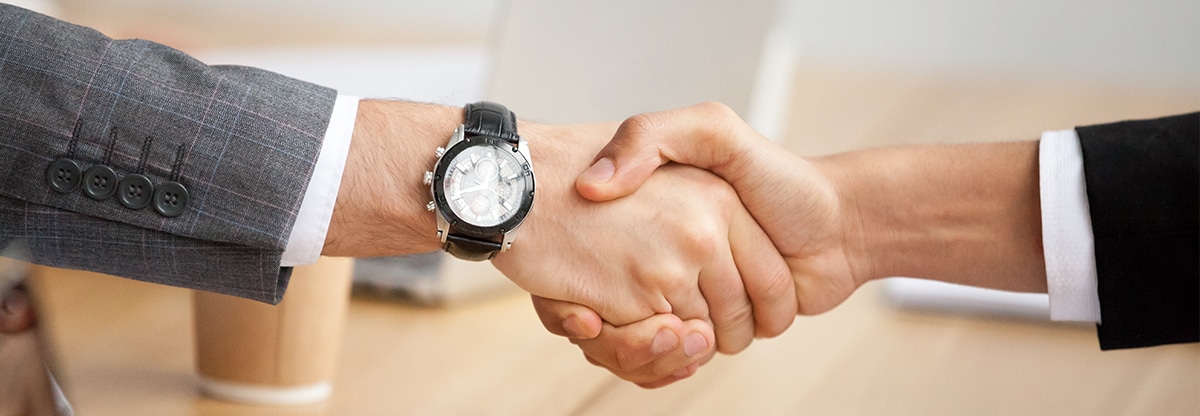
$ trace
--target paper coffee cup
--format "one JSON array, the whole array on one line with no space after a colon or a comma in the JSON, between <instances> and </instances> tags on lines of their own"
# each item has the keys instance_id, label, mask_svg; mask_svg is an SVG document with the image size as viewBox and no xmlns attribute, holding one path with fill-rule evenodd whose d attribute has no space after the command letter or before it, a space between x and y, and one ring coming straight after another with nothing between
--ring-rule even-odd
<instances>
[{"instance_id":1,"label":"paper coffee cup","mask_svg":"<svg viewBox=\"0 0 1200 416\"><path fill-rule=\"evenodd\" d=\"M278 306L245 299L198 291L194 295L196 342L196 366L201 379L201 389L204 394L215 399L254 404L298 404L318 402L327 399L331 392L331 384L336 368L348 302L353 266L353 259L323 257L314 265L295 267L286 294Z\"/></svg>"}]
</instances>

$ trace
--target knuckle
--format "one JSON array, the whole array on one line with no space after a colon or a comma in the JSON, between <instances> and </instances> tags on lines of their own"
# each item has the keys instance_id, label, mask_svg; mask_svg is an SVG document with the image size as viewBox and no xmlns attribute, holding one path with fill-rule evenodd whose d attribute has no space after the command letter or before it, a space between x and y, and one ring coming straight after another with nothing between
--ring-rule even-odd
<instances>
[{"instance_id":1,"label":"knuckle","mask_svg":"<svg viewBox=\"0 0 1200 416\"><path fill-rule=\"evenodd\" d=\"M709 117L714 118L722 118L737 117L736 112L726 104L714 101L708 101L696 105L697 110Z\"/></svg>"},{"instance_id":2,"label":"knuckle","mask_svg":"<svg viewBox=\"0 0 1200 416\"><path fill-rule=\"evenodd\" d=\"M675 270L667 273L660 276L660 286L665 292L678 294L695 289L694 279L681 269L675 267Z\"/></svg>"},{"instance_id":3,"label":"knuckle","mask_svg":"<svg viewBox=\"0 0 1200 416\"><path fill-rule=\"evenodd\" d=\"M724 308L723 310L715 311L713 316L714 324L722 326L727 326L731 328L722 328L728 330L732 330L741 325L747 325L751 328L755 320L753 313L754 309L750 303L742 303L737 306L732 308Z\"/></svg>"},{"instance_id":4,"label":"knuckle","mask_svg":"<svg viewBox=\"0 0 1200 416\"><path fill-rule=\"evenodd\" d=\"M657 129L661 122L654 114L639 114L630 117L624 120L619 127L617 136L621 138L623 143L632 146L643 144L648 141L651 133Z\"/></svg>"},{"instance_id":5,"label":"knuckle","mask_svg":"<svg viewBox=\"0 0 1200 416\"><path fill-rule=\"evenodd\" d=\"M638 114L625 119L619 127L607 150L618 155L627 154L639 154L649 149L657 148L658 141L655 135L663 126L664 121L660 115L654 114Z\"/></svg>"},{"instance_id":6,"label":"knuckle","mask_svg":"<svg viewBox=\"0 0 1200 416\"><path fill-rule=\"evenodd\" d=\"M652 114L644 113L629 117L623 121L620 127L621 130L634 134L653 130L653 127L658 123L656 119Z\"/></svg>"},{"instance_id":7,"label":"knuckle","mask_svg":"<svg viewBox=\"0 0 1200 416\"><path fill-rule=\"evenodd\" d=\"M764 284L757 288L761 293L751 295L752 299L758 297L760 301L769 304L785 303L791 306L781 310L779 317L770 316L770 312L776 310L772 308L761 308L763 315L757 317L757 336L764 337L774 337L780 335L789 328L799 310L793 280L789 270L784 265L774 268L762 278ZM781 311L787 311L786 317Z\"/></svg>"},{"instance_id":8,"label":"knuckle","mask_svg":"<svg viewBox=\"0 0 1200 416\"><path fill-rule=\"evenodd\" d=\"M771 302L791 300L795 299L794 293L795 289L790 271L783 266L773 268L762 278L764 283L761 287L763 297L766 301Z\"/></svg>"},{"instance_id":9,"label":"knuckle","mask_svg":"<svg viewBox=\"0 0 1200 416\"><path fill-rule=\"evenodd\" d=\"M727 336L722 338L718 338L717 343L717 351L718 351L724 354L735 354L740 352L749 346L753 338L745 337L747 338L737 338L731 339Z\"/></svg>"},{"instance_id":10,"label":"knuckle","mask_svg":"<svg viewBox=\"0 0 1200 416\"><path fill-rule=\"evenodd\" d=\"M721 245L716 234L709 232L700 233L689 238L689 243L701 259L710 259L716 256L719 252Z\"/></svg>"},{"instance_id":11,"label":"knuckle","mask_svg":"<svg viewBox=\"0 0 1200 416\"><path fill-rule=\"evenodd\" d=\"M687 283L688 278L685 267L681 263L664 261L654 265L654 267L646 271L646 280L650 283L652 287L661 289L670 292L685 287Z\"/></svg>"},{"instance_id":12,"label":"knuckle","mask_svg":"<svg viewBox=\"0 0 1200 416\"><path fill-rule=\"evenodd\" d=\"M756 321L757 327L756 336L764 338L772 338L780 335L786 331L794 321L795 314L791 314L787 318L781 319L766 319Z\"/></svg>"},{"instance_id":13,"label":"knuckle","mask_svg":"<svg viewBox=\"0 0 1200 416\"><path fill-rule=\"evenodd\" d=\"M698 259L706 262L712 259L719 254L723 246L722 242L726 237L722 235L720 228L716 222L712 221L694 221L682 224L681 240L686 246L685 248Z\"/></svg>"}]
</instances>

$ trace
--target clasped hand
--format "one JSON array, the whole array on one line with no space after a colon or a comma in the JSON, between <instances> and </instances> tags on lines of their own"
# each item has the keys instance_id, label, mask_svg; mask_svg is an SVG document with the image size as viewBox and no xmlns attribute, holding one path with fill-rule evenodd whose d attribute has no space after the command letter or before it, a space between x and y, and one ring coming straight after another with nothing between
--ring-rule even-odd
<instances>
[{"instance_id":1,"label":"clasped hand","mask_svg":"<svg viewBox=\"0 0 1200 416\"><path fill-rule=\"evenodd\" d=\"M664 333L658 344L662 348L688 347L683 356L704 360L717 350L729 353L740 351L756 336L772 336L785 330L795 317L796 305L785 263L726 182L706 171L683 166L670 166L660 169L642 188L622 198L603 203L588 202L575 190L574 175L586 169L592 157L612 136L617 125L594 125L563 127L529 124L519 126L530 146L538 176L536 206L527 217L512 248L494 259L493 264L522 288L538 296L590 306L595 311L588 322L569 323L580 328L599 326L599 315L611 324L624 325L666 313L700 326L687 332L681 324ZM638 366L637 358L618 352L606 357L592 357L602 364L625 368Z\"/></svg>"},{"instance_id":2,"label":"clasped hand","mask_svg":"<svg viewBox=\"0 0 1200 416\"><path fill-rule=\"evenodd\" d=\"M612 231L637 236L641 243L651 242L648 251L625 252L633 257L603 257L601 265L578 263L559 270L540 270L563 277L568 285L577 280L634 275L635 284L622 290L556 299L532 290L536 309L548 331L568 337L583 350L589 361L644 387L658 387L689 376L713 354L690 354L688 342L678 343L681 334L711 336L707 324L712 322L719 351L732 354L747 346L753 335L771 337L785 330L796 313L817 314L837 306L867 279L869 262L857 253L847 228L855 225L844 216L846 202L839 196L831 178L837 170L794 155L763 138L726 106L710 103L682 109L636 116L625 121L575 184L579 195L592 201L610 201L595 207L631 205L634 198L645 204L632 210L644 215L614 219ZM639 305L642 312L651 311L657 315L637 322L607 306L625 297L639 299L638 290L653 289L657 283L683 284L693 272L699 277L690 297L657 292L661 303ZM659 258L675 244L707 246L698 257ZM646 224L662 226L674 221L678 234L647 233ZM707 300L712 319L707 319L704 308L695 306L700 295ZM680 196L706 195L699 201L663 197L664 193ZM570 233L570 224L563 223L551 233ZM715 238L727 229L729 246ZM681 164L711 171L718 179ZM780 272L775 262L782 258L787 268ZM704 221L715 214L720 226ZM757 234L760 229L770 238L764 242ZM589 242L600 246L617 240ZM757 332L747 329L757 323ZM737 197L728 192L731 185Z\"/></svg>"}]
</instances>

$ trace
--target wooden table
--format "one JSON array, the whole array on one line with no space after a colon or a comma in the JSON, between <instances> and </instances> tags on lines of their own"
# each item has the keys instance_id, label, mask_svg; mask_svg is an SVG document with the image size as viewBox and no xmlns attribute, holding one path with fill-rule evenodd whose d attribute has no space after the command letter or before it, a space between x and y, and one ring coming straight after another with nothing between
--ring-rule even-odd
<instances>
[{"instance_id":1,"label":"wooden table","mask_svg":"<svg viewBox=\"0 0 1200 416\"><path fill-rule=\"evenodd\" d=\"M642 390L586 363L574 345L543 331L525 295L516 292L450 309L430 309L362 299L352 301L333 398L324 404L296 407L255 407L218 402L199 396L192 366L191 296L184 290L77 272L49 272L35 280L42 302L44 328L52 341L65 387L80 415L565 415L908 415L1200 415L1200 344L1101 352L1091 326L894 310L881 301L877 285L868 285L841 307L818 317L802 317L780 338L759 341L737 356L719 356L691 379L658 390ZM1058 79L1029 80L999 77L955 77L942 74L904 75L807 67L797 74L787 139L791 148L802 154L817 154L885 144L1034 139L1044 130L1130 118L1158 116L1200 109L1200 91L1136 88Z\"/></svg>"}]
</instances>

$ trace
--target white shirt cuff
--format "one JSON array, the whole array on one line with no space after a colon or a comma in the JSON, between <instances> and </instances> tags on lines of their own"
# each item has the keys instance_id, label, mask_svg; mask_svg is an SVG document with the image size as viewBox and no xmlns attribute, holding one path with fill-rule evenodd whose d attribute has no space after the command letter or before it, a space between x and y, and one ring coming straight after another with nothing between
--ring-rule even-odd
<instances>
[{"instance_id":1,"label":"white shirt cuff","mask_svg":"<svg viewBox=\"0 0 1200 416\"><path fill-rule=\"evenodd\" d=\"M1101 319L1094 248L1094 238L1086 190L1081 147L1077 133L1073 129L1043 132L1039 146L1039 170L1043 243L1051 319L1055 321L1075 321L1100 323Z\"/></svg>"},{"instance_id":2,"label":"white shirt cuff","mask_svg":"<svg viewBox=\"0 0 1200 416\"><path fill-rule=\"evenodd\" d=\"M324 243L337 197L349 149L357 113L359 98L339 94L336 99L333 111L313 173L299 210L286 248L283 254L281 266L288 267L315 263L319 259Z\"/></svg>"}]
</instances>

